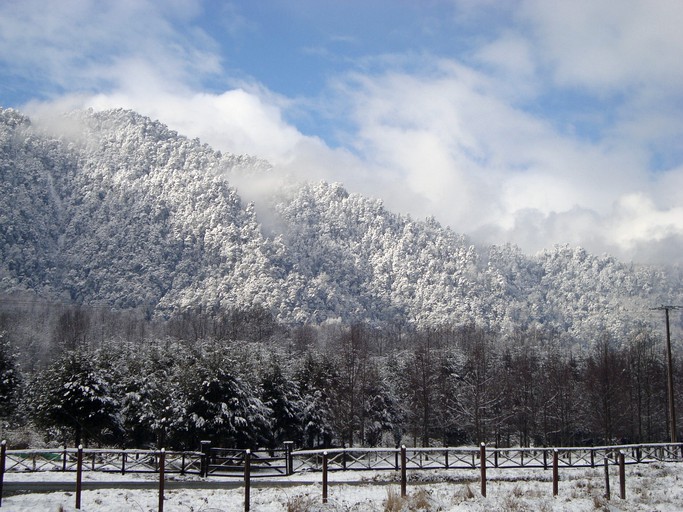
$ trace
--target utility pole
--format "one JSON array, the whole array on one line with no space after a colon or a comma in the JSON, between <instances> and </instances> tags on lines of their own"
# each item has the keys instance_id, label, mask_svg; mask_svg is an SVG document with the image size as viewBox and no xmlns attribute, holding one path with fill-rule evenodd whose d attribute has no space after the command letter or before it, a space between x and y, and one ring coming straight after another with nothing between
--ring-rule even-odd
<instances>
[{"instance_id":1,"label":"utility pole","mask_svg":"<svg viewBox=\"0 0 683 512\"><path fill-rule=\"evenodd\" d=\"M677 435L676 420L674 400L673 371L672 355L670 333L670 311L673 310L681 309L681 306L662 305L652 310L663 310L665 313L666 326L667 358L667 364L668 372L667 385L669 408L669 415L670 437L671 443L677 443Z\"/></svg>"}]
</instances>

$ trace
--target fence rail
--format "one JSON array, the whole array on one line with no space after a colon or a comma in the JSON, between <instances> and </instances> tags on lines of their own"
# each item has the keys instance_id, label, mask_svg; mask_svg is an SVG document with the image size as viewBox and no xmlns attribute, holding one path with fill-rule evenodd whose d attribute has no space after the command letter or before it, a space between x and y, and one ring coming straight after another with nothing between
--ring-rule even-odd
<instances>
[{"instance_id":1,"label":"fence rail","mask_svg":"<svg viewBox=\"0 0 683 512\"><path fill-rule=\"evenodd\" d=\"M83 449L83 470L87 471L121 473L158 473L160 452L152 450L127 450ZM6 450L4 472L29 472L50 471L73 472L77 471L78 457L78 448L62 448L64 449L16 450ZM165 472L179 474L200 474L203 454L199 452L181 451L165 451Z\"/></svg>"},{"instance_id":2,"label":"fence rail","mask_svg":"<svg viewBox=\"0 0 683 512\"><path fill-rule=\"evenodd\" d=\"M586 447L532 448L502 448L486 447L485 451L472 447L406 448L405 469L473 469L482 467L481 453L485 454L485 465L491 468L551 468L555 451L559 468L599 467L606 458L610 464L617 464L620 453L624 456L625 464L647 463L657 461L683 461L683 443L646 444ZM401 448L337 448L309 450L292 450L290 445L282 450L250 450L250 471L252 477L280 477L298 473L322 471L325 454L328 471L401 470ZM203 447L201 451L165 451L165 473L195 474L207 477L243 477L247 450ZM147 450L83 449L83 471L122 473L158 473L160 451ZM76 472L78 449L72 448L32 450L5 450L4 473L52 471Z\"/></svg>"},{"instance_id":3,"label":"fence rail","mask_svg":"<svg viewBox=\"0 0 683 512\"><path fill-rule=\"evenodd\" d=\"M497 468L540 468L547 469L552 466L553 452L558 451L558 467L600 467L606 457L613 464L618 464L618 455L623 452L626 464L645 463L657 461L683 461L683 443L669 444L654 444L622 445L590 447L530 448L497 448L487 447L485 453L487 467ZM400 448L382 448L378 449L358 448L338 448L325 450L300 450L292 452L294 472L313 471L321 471L324 451L328 454L328 471L373 469L374 470L398 470L400 466ZM481 467L481 453L480 448L469 447L447 448L406 448L406 468L410 470L421 469L473 469Z\"/></svg>"},{"instance_id":4,"label":"fence rail","mask_svg":"<svg viewBox=\"0 0 683 512\"><path fill-rule=\"evenodd\" d=\"M244 473L246 460L246 450L234 449L211 448L208 454L208 459L206 469L207 476L242 477ZM279 477L288 475L288 457L291 452L285 449L265 451L261 450L249 451L250 477Z\"/></svg>"}]
</instances>

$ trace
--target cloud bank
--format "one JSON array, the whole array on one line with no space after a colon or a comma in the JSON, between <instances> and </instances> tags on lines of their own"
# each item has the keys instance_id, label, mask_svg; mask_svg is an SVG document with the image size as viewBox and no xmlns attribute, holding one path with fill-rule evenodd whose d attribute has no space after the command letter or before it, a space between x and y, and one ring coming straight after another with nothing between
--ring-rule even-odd
<instances>
[{"instance_id":1,"label":"cloud bank","mask_svg":"<svg viewBox=\"0 0 683 512\"><path fill-rule=\"evenodd\" d=\"M225 15L225 11L207 12L211 5L192 1L155 2L7 1L0 6L0 68L4 73L46 86L41 95L23 106L36 115L55 107L131 108L224 151L253 154L270 160L283 175L342 182L351 190L382 198L389 209L422 217L434 215L441 222L484 243L514 242L529 252L564 243L581 245L596 253L608 252L626 260L662 263L683 262L683 82L683 69L678 62L683 48L683 33L676 25L683 17L681 2L625 0L618 6L606 1L549 2L528 0L502 5L495 2L442 2L448 9L447 29L477 34L472 24L494 26L467 40L466 51L451 52L421 48L367 55L328 76L324 87L311 95L286 96L230 65L219 40L201 22L208 15ZM224 30L233 37L247 37L253 21L239 17L239 6L232 3ZM335 132L335 141L297 126L317 124Z\"/></svg>"}]
</instances>

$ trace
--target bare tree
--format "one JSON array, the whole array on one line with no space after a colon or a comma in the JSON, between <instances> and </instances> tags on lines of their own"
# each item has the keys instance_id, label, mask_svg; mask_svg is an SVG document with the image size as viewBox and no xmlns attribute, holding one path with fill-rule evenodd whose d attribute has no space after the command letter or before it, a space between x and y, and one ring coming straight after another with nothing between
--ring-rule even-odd
<instances>
[{"instance_id":1,"label":"bare tree","mask_svg":"<svg viewBox=\"0 0 683 512\"><path fill-rule=\"evenodd\" d=\"M602 440L607 443L621 440L626 437L625 418L628 412L628 389L627 360L623 353L616 348L616 343L607 332L603 331L600 336L586 362L583 394L585 398L585 406L584 415L589 426L594 433L600 433Z\"/></svg>"}]
</instances>

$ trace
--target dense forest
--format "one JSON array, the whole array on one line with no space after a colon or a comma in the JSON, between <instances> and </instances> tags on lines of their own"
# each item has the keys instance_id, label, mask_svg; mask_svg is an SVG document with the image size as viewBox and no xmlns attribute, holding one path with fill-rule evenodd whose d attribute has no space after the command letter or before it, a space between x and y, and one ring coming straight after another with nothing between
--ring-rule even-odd
<instances>
[{"instance_id":1,"label":"dense forest","mask_svg":"<svg viewBox=\"0 0 683 512\"><path fill-rule=\"evenodd\" d=\"M0 398L3 435L17 445L36 444L35 431L48 442L196 448L200 438L225 446L277 445L288 439L300 446L493 443L500 446L603 443L618 441L656 441L668 439L662 313L651 309L662 304L683 304L683 268L623 263L608 255L593 255L579 247L559 246L528 256L513 245L480 246L432 219L417 220L388 211L378 200L347 192L341 184L291 182L259 158L223 154L130 111L75 112L39 125L17 111L0 109ZM283 183L247 203L235 183L258 185L262 180ZM680 354L681 314L671 315L675 353ZM677 356L676 381L678 391L683 373Z\"/></svg>"},{"instance_id":2,"label":"dense forest","mask_svg":"<svg viewBox=\"0 0 683 512\"><path fill-rule=\"evenodd\" d=\"M40 303L6 306L0 318L0 373L3 433L15 447L35 443L30 435L38 431L51 444L111 445L133 447L159 446L196 449L204 438L221 447L278 446L291 439L299 447L339 446L456 445L485 442L501 446L541 446L663 441L668 439L665 357L663 343L646 325L617 340L605 329L596 332L591 348L569 349L553 329L535 328L504 333L475 326L419 330L330 322L316 326L284 327L263 309L215 314L198 310L164 322L147 320L141 314ZM677 397L681 397L683 372L680 356L675 371Z\"/></svg>"}]
</instances>

